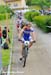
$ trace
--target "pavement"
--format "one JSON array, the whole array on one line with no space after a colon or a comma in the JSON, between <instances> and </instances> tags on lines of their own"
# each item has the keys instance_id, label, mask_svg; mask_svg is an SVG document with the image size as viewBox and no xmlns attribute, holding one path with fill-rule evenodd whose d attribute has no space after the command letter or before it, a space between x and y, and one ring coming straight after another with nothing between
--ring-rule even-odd
<instances>
[{"instance_id":1,"label":"pavement","mask_svg":"<svg viewBox=\"0 0 51 75\"><path fill-rule=\"evenodd\" d=\"M24 62L20 62L19 59L21 55L21 44L22 43L18 42L18 35L17 37L18 34L16 29L15 20L14 21L14 29L13 33L14 31L13 36L14 34L13 39L13 51L12 58L11 71L11 75L51 75L51 33L45 34L47 33L44 33L35 26L34 27L36 31L37 37L37 42L34 44L33 45L29 50L29 53L27 59L26 67L24 68L22 67L23 63Z\"/></svg>"}]
</instances>

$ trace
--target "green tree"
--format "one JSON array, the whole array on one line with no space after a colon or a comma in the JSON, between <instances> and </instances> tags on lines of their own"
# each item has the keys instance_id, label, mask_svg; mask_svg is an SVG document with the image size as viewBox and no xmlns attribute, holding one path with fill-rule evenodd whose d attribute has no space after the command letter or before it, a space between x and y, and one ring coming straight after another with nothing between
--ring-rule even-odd
<instances>
[{"instance_id":1,"label":"green tree","mask_svg":"<svg viewBox=\"0 0 51 75\"><path fill-rule=\"evenodd\" d=\"M26 4L30 6L31 4L31 0L26 0Z\"/></svg>"},{"instance_id":2,"label":"green tree","mask_svg":"<svg viewBox=\"0 0 51 75\"><path fill-rule=\"evenodd\" d=\"M44 6L49 7L50 7L51 1L51 0L36 0L38 1L34 0L26 0L26 4L30 6L31 5L40 5L40 6L43 10Z\"/></svg>"}]
</instances>

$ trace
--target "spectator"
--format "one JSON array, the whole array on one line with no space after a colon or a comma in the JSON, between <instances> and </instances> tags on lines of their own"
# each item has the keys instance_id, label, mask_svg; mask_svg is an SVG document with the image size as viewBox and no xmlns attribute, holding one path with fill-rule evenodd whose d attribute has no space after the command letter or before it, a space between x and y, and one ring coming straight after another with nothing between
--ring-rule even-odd
<instances>
[{"instance_id":1,"label":"spectator","mask_svg":"<svg viewBox=\"0 0 51 75\"><path fill-rule=\"evenodd\" d=\"M3 31L2 32L3 37L2 40L3 38L2 48L6 49L5 48L7 49L8 47L8 43L10 43L9 33L10 31L8 28L8 34L7 31L7 27L4 27ZM8 36L8 37L7 38L7 36Z\"/></svg>"},{"instance_id":2,"label":"spectator","mask_svg":"<svg viewBox=\"0 0 51 75\"><path fill-rule=\"evenodd\" d=\"M2 30L0 25L0 46L2 43Z\"/></svg>"},{"instance_id":3,"label":"spectator","mask_svg":"<svg viewBox=\"0 0 51 75\"><path fill-rule=\"evenodd\" d=\"M4 30L2 32L3 38L6 39L7 37L7 27L4 27Z\"/></svg>"}]
</instances>

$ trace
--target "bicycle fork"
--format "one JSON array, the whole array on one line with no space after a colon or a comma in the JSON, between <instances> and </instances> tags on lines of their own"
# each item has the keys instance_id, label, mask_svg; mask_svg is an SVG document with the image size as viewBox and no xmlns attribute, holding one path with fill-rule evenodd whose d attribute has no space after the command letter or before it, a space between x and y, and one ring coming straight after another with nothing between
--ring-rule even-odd
<instances>
[{"instance_id":1,"label":"bicycle fork","mask_svg":"<svg viewBox=\"0 0 51 75\"><path fill-rule=\"evenodd\" d=\"M28 46L25 46L23 49L23 50L22 54L24 59L23 66L24 68L26 64L26 60L28 55Z\"/></svg>"}]
</instances>

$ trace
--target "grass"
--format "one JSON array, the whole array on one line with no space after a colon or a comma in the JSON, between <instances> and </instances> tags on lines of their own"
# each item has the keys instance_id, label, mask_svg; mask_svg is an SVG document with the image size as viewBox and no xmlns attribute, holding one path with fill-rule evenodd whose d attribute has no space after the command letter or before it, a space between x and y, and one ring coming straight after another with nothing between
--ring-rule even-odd
<instances>
[{"instance_id":1,"label":"grass","mask_svg":"<svg viewBox=\"0 0 51 75\"><path fill-rule=\"evenodd\" d=\"M10 58L10 51L12 50L8 49L6 50L2 49L2 65L4 66L8 66ZM7 20L9 21L9 26L10 30L9 35L11 42L9 45L10 48L12 45L12 21L11 20ZM4 26L5 26L6 21L4 20L2 21L0 21L1 25Z\"/></svg>"},{"instance_id":2,"label":"grass","mask_svg":"<svg viewBox=\"0 0 51 75\"><path fill-rule=\"evenodd\" d=\"M7 66L9 64L10 54L10 50L9 49L7 50L2 50L2 64L3 66Z\"/></svg>"},{"instance_id":3,"label":"grass","mask_svg":"<svg viewBox=\"0 0 51 75\"><path fill-rule=\"evenodd\" d=\"M34 9L39 10L41 9L41 7L37 5L33 5L35 6L29 6L30 9Z\"/></svg>"}]
</instances>

